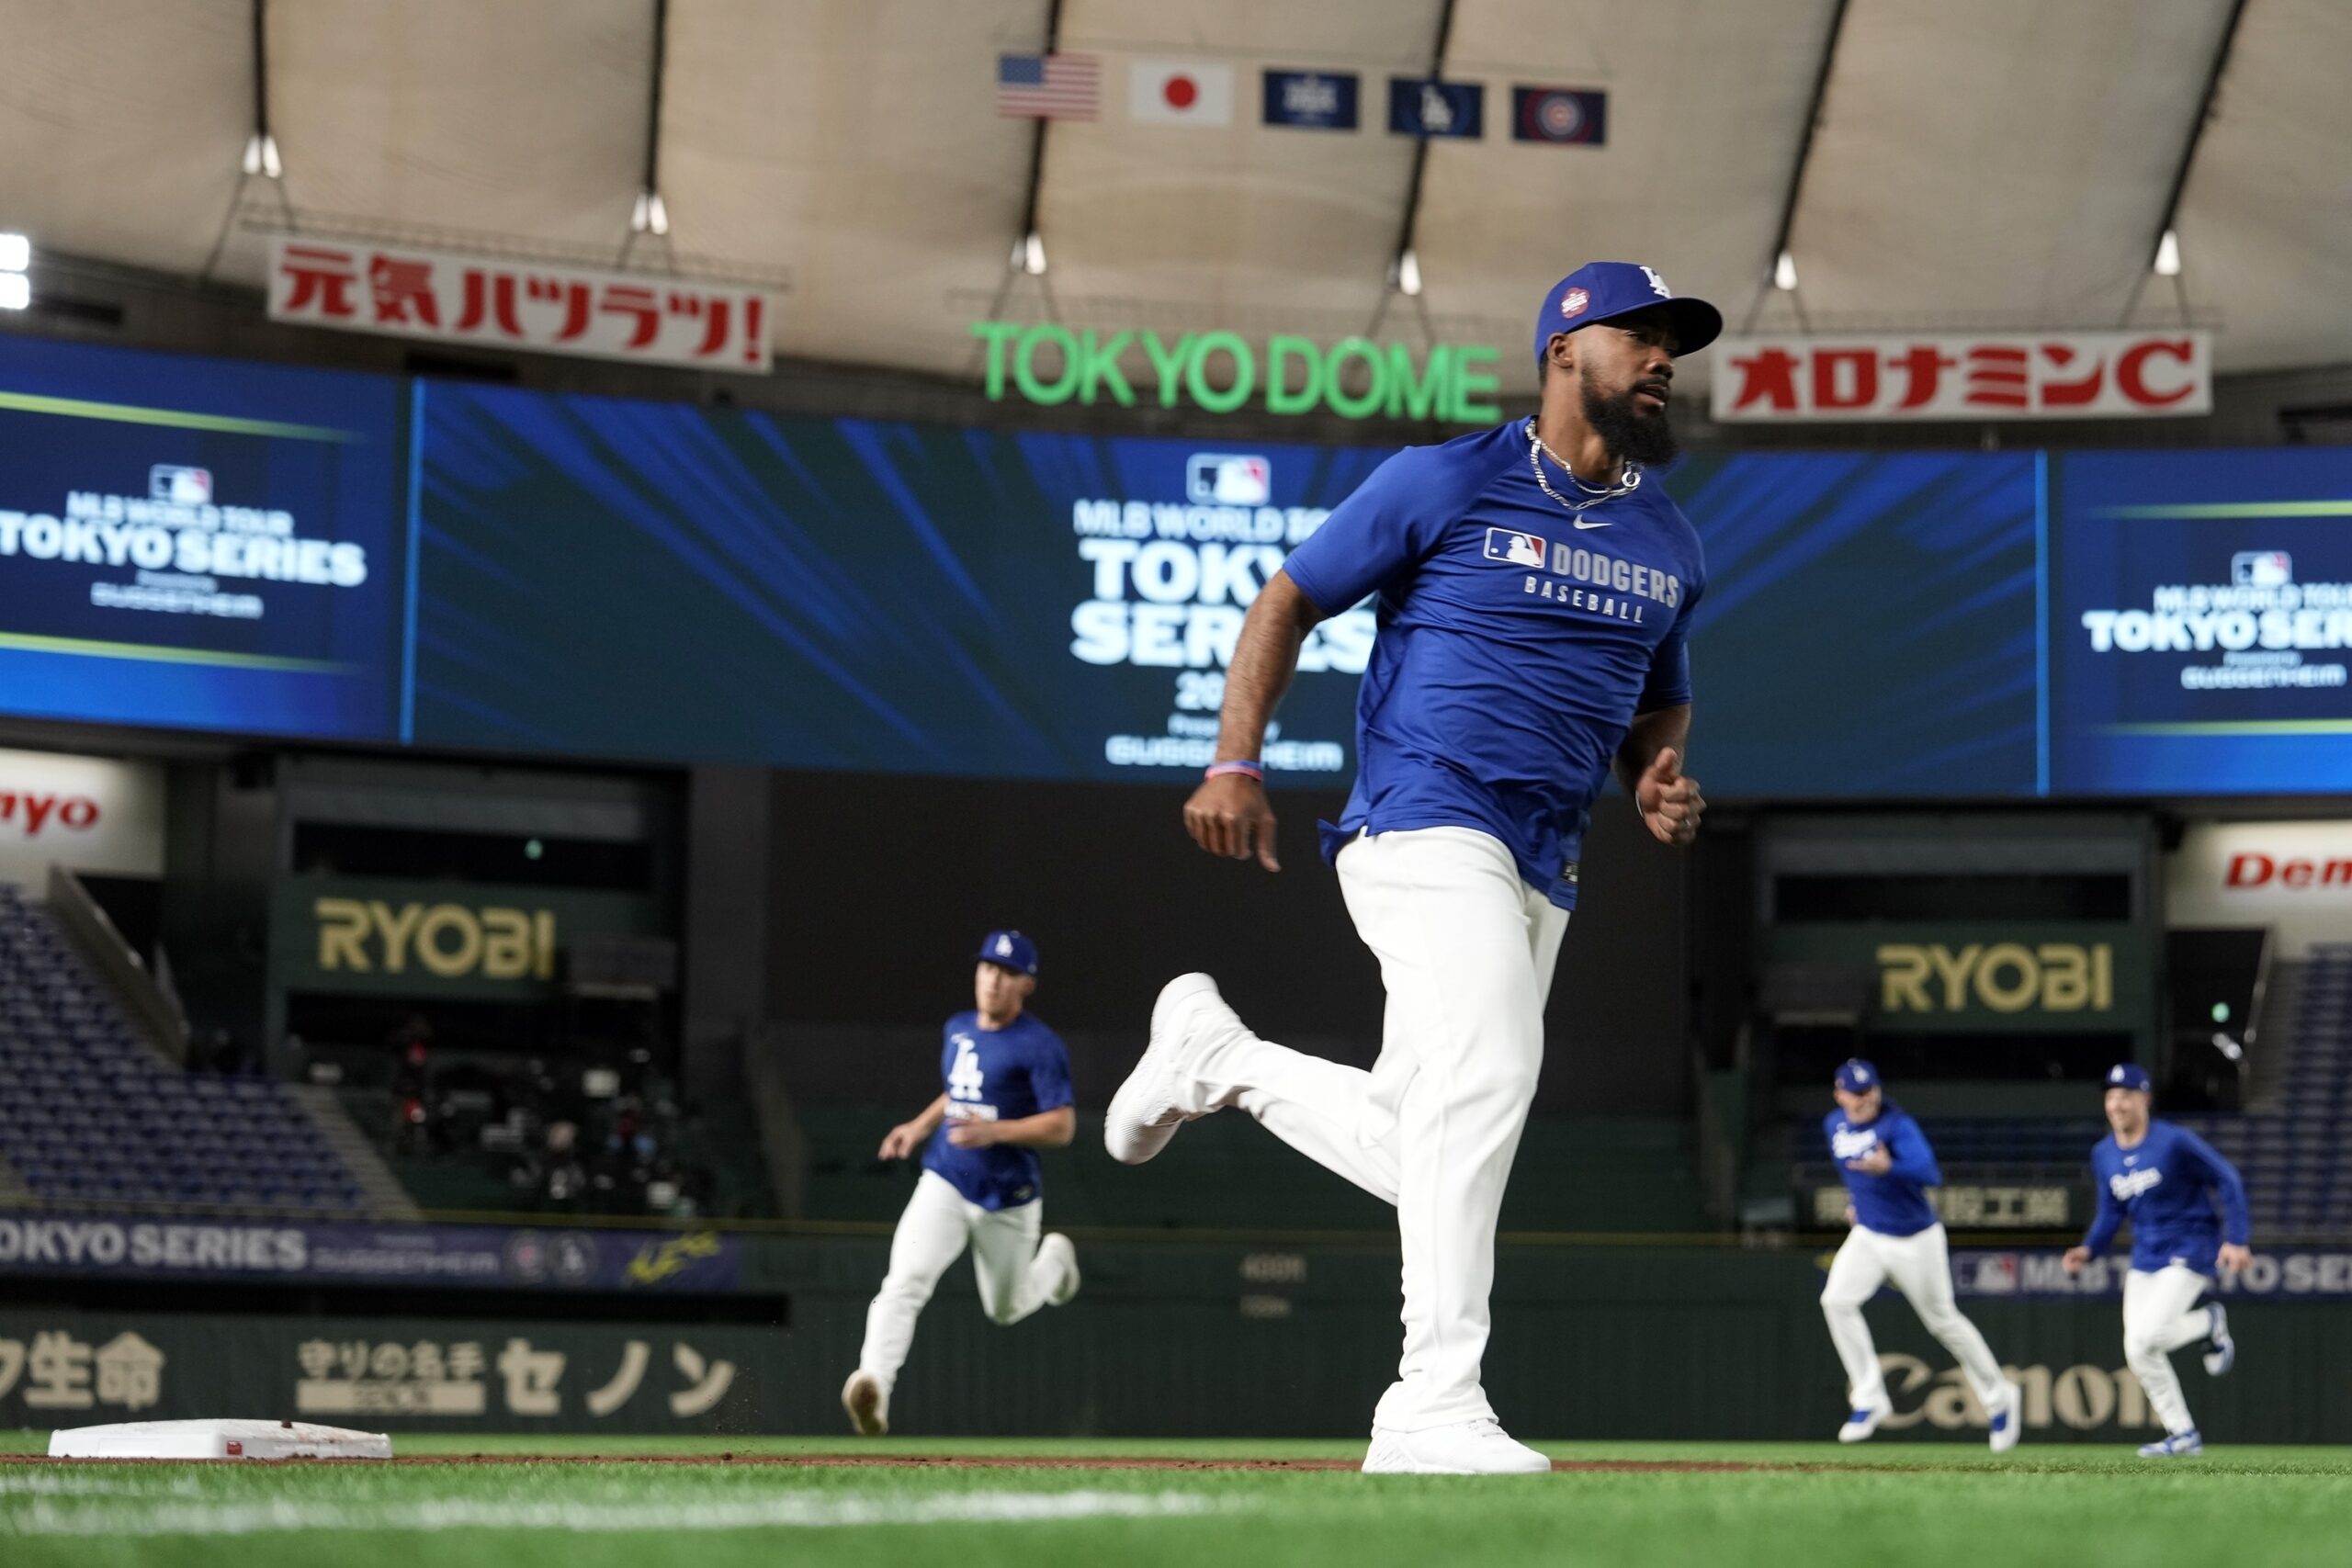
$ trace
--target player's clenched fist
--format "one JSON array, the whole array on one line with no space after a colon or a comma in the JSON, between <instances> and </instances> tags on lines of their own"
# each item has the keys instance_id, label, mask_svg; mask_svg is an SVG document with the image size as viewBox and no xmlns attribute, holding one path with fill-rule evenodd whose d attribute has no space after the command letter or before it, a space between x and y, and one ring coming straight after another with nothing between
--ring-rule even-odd
<instances>
[{"instance_id":1,"label":"player's clenched fist","mask_svg":"<svg viewBox=\"0 0 2352 1568\"><path fill-rule=\"evenodd\" d=\"M898 1124L890 1129L880 1145L878 1156L885 1159L896 1159L908 1157L917 1152L927 1136L926 1133L912 1122Z\"/></svg>"},{"instance_id":2,"label":"player's clenched fist","mask_svg":"<svg viewBox=\"0 0 2352 1568\"><path fill-rule=\"evenodd\" d=\"M1658 840L1670 844L1686 844L1694 840L1705 805L1697 782L1680 773L1679 753L1671 748L1659 750L1638 779L1635 795L1643 819Z\"/></svg>"},{"instance_id":3,"label":"player's clenched fist","mask_svg":"<svg viewBox=\"0 0 2352 1568\"><path fill-rule=\"evenodd\" d=\"M1267 871L1280 871L1275 851L1275 819L1261 783L1247 774L1233 773L1209 778L1195 790L1184 807L1185 829L1199 846L1219 857L1247 860L1253 855Z\"/></svg>"}]
</instances>

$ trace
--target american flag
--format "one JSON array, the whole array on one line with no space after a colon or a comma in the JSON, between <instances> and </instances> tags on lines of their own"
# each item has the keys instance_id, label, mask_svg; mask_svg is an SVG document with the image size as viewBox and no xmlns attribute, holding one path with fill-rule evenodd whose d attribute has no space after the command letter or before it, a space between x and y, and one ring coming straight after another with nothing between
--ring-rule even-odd
<instances>
[{"instance_id":1,"label":"american flag","mask_svg":"<svg viewBox=\"0 0 2352 1568\"><path fill-rule=\"evenodd\" d=\"M1001 117L1092 120L1099 117L1101 76L1098 56L1077 54L1023 55L1003 53L999 59L997 84L997 110Z\"/></svg>"}]
</instances>

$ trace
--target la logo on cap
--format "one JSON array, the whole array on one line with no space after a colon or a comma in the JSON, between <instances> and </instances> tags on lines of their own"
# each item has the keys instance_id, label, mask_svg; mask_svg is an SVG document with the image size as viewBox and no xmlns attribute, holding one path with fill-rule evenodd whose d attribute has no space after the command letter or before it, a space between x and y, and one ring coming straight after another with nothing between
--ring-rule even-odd
<instances>
[{"instance_id":1,"label":"la logo on cap","mask_svg":"<svg viewBox=\"0 0 2352 1568\"><path fill-rule=\"evenodd\" d=\"M1011 955L1013 951L1012 942L1009 935L1001 935L998 943L998 952L1004 955Z\"/></svg>"}]
</instances>

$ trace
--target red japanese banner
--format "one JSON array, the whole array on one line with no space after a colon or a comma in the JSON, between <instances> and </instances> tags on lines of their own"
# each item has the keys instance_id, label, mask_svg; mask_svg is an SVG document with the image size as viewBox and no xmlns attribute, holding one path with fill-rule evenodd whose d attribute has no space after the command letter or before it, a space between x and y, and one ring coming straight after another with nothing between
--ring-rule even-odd
<instances>
[{"instance_id":1,"label":"red japanese banner","mask_svg":"<svg viewBox=\"0 0 2352 1568\"><path fill-rule=\"evenodd\" d=\"M2185 331L2144 333L2021 333L2009 334L1839 337L1725 338L1713 347L1712 413L1717 422L1917 420L1969 422L2205 414L2212 408L2210 334Z\"/></svg>"},{"instance_id":2,"label":"red japanese banner","mask_svg":"<svg viewBox=\"0 0 2352 1568\"><path fill-rule=\"evenodd\" d=\"M496 347L764 374L771 366L768 299L761 291L737 287L390 246L281 235L272 239L267 312L271 320Z\"/></svg>"}]
</instances>

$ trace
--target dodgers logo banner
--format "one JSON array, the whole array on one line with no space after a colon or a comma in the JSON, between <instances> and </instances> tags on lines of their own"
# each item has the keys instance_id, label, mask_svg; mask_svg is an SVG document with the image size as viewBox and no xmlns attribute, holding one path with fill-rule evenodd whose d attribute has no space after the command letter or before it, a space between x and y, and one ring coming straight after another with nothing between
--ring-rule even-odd
<instances>
[{"instance_id":1,"label":"dodgers logo banner","mask_svg":"<svg viewBox=\"0 0 2352 1568\"><path fill-rule=\"evenodd\" d=\"M1467 82L1449 82L1422 78L1390 77L1388 130L1393 133L1430 139L1477 139L1483 136L1483 84Z\"/></svg>"},{"instance_id":2,"label":"dodgers logo banner","mask_svg":"<svg viewBox=\"0 0 2352 1568\"><path fill-rule=\"evenodd\" d=\"M1266 125L1305 130L1355 130L1359 123L1358 99L1359 77L1352 73L1324 73L1309 71L1268 70L1263 73L1263 118Z\"/></svg>"}]
</instances>

